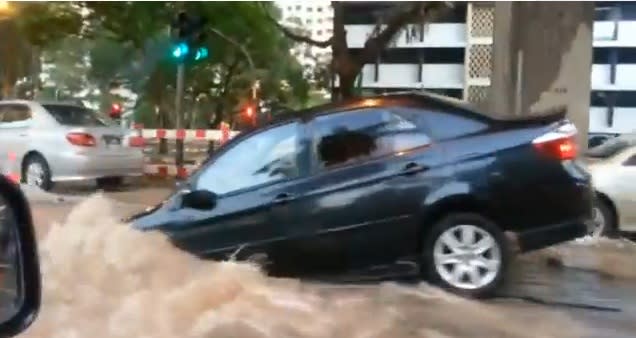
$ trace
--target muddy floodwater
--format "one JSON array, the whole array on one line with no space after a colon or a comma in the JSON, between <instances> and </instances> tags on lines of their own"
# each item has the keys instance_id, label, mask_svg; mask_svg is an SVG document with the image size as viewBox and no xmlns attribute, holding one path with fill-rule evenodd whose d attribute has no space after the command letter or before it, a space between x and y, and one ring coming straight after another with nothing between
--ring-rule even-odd
<instances>
[{"instance_id":1,"label":"muddy floodwater","mask_svg":"<svg viewBox=\"0 0 636 338\"><path fill-rule=\"evenodd\" d=\"M634 337L636 330L636 245L629 241L586 239L518 258L514 264L507 287L501 292L501 297L487 303L471 301L452 296L424 283L399 284L394 282L369 285L333 285L267 277L255 266L243 263L224 262L214 263L201 261L173 248L161 234L137 233L117 220L142 204L146 198L127 195L125 203L100 195L77 201L62 202L37 195L42 200L32 199L39 234L43 282L43 304L40 316L23 337L69 338L94 337L156 338L171 337L276 337L392 338L406 337Z\"/></svg>"}]
</instances>

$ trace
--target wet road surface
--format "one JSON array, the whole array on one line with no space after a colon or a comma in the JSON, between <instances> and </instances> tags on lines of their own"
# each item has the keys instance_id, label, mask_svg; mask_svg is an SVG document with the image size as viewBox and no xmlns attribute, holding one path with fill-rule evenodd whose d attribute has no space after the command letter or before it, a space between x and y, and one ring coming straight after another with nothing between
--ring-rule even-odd
<instances>
[{"instance_id":1,"label":"wet road surface","mask_svg":"<svg viewBox=\"0 0 636 338\"><path fill-rule=\"evenodd\" d=\"M631 272L636 272L636 244L618 244L614 241L605 241L600 244L566 244L557 249L521 257L513 265L506 288L501 293L501 297L490 302L496 307L504 308L517 316L525 319L528 325L531 331L547 310L566 315L574 321L578 327L563 327L564 336L618 338L636 336L636 279L626 278L633 276ZM87 190L66 198L62 202L53 195L27 194L31 200L37 231L40 238L46 234L48 226L53 222L62 222L75 204L91 191ZM160 200L168 194L170 190L163 188L144 188L104 194L109 198L117 202L116 212L122 217ZM458 332L457 336L468 337L472 335ZM607 251L612 255L604 255Z\"/></svg>"}]
</instances>

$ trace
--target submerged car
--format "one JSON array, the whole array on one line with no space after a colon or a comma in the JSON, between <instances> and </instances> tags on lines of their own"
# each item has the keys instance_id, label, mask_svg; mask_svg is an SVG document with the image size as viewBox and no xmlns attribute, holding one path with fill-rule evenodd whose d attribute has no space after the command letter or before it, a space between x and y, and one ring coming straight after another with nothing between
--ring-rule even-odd
<instances>
[{"instance_id":1,"label":"submerged car","mask_svg":"<svg viewBox=\"0 0 636 338\"><path fill-rule=\"evenodd\" d=\"M491 295L501 283L513 253L531 251L583 236L591 226L593 194L589 175L577 159L576 128L564 118L565 113L510 121L491 118L458 100L426 93L398 93L325 105L287 115L280 115L266 125L239 135L221 148L169 197L162 203L128 219L136 229L163 231L176 246L202 258L221 259L234 258L260 260L270 274L323 279L383 278L395 271L426 277L441 286L463 295L478 297Z\"/></svg>"},{"instance_id":2,"label":"submerged car","mask_svg":"<svg viewBox=\"0 0 636 338\"><path fill-rule=\"evenodd\" d=\"M588 162L588 169L592 175L597 198L593 210L594 214L595 226L593 233L596 236L602 235L613 237L623 232L636 232L636 134L625 134L612 139L597 147L590 149L586 154Z\"/></svg>"},{"instance_id":3,"label":"submerged car","mask_svg":"<svg viewBox=\"0 0 636 338\"><path fill-rule=\"evenodd\" d=\"M139 177L143 175L144 158L142 148L130 146L127 141L126 131L105 117L94 111L73 103L55 102L41 102L17 100L8 100L0 102L0 165L4 173L11 172L20 176L25 183L38 187L44 190L50 190L56 182L83 181L95 180L101 187L111 187L121 184L126 177Z\"/></svg>"}]
</instances>

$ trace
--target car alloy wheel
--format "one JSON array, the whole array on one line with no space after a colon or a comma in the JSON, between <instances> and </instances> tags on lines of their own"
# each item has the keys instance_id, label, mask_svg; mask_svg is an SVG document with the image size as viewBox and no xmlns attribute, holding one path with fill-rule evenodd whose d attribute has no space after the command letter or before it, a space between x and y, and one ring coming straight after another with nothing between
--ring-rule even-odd
<instances>
[{"instance_id":1,"label":"car alloy wheel","mask_svg":"<svg viewBox=\"0 0 636 338\"><path fill-rule=\"evenodd\" d=\"M502 267L502 251L498 243L490 233L478 226L463 224L446 229L435 241L433 251L433 261L437 272L443 281L455 288L462 290L474 290L483 288L489 285L500 275Z\"/></svg>"},{"instance_id":2,"label":"car alloy wheel","mask_svg":"<svg viewBox=\"0 0 636 338\"><path fill-rule=\"evenodd\" d=\"M605 231L607 225L607 221L600 207L596 206L595 206L592 211L593 211L593 216L594 228L591 234L591 235L595 237L599 237L603 235Z\"/></svg>"},{"instance_id":3,"label":"car alloy wheel","mask_svg":"<svg viewBox=\"0 0 636 338\"><path fill-rule=\"evenodd\" d=\"M45 177L45 170L41 163L37 162L31 162L28 166L26 172L26 184L33 186L42 187L44 183Z\"/></svg>"}]
</instances>

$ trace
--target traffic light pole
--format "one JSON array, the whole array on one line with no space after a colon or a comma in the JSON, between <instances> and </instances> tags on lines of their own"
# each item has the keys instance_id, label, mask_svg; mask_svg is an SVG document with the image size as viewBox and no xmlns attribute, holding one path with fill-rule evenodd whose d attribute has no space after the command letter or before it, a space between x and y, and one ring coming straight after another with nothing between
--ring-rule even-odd
<instances>
[{"instance_id":1,"label":"traffic light pole","mask_svg":"<svg viewBox=\"0 0 636 338\"><path fill-rule=\"evenodd\" d=\"M183 127L182 105L183 93L184 89L185 71L185 64L182 62L180 62L177 67L177 71L175 103L176 125L177 130ZM178 168L183 166L184 162L184 139L176 139L176 148L175 163Z\"/></svg>"}]
</instances>

